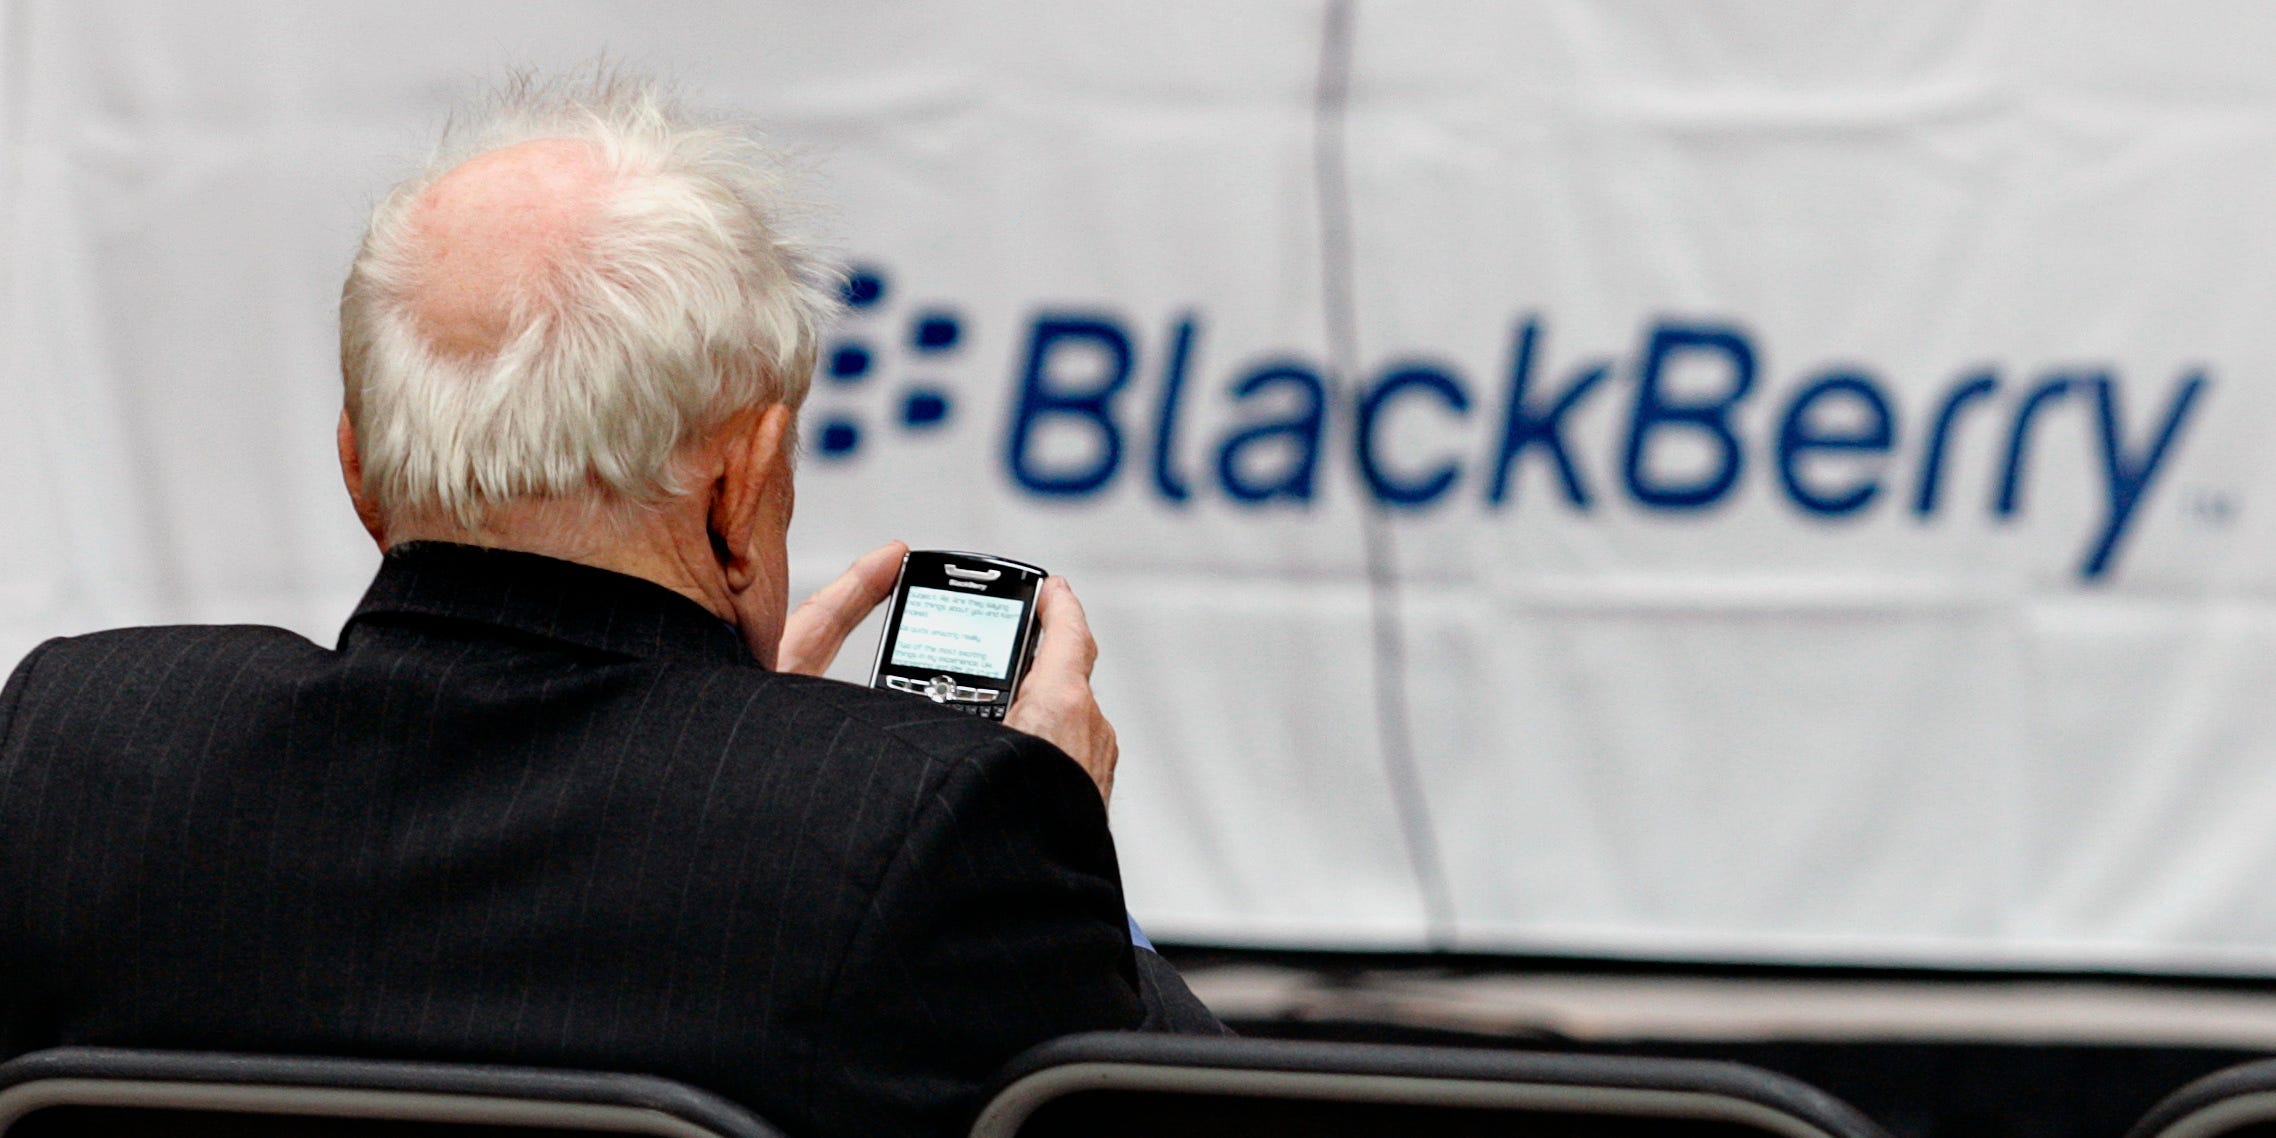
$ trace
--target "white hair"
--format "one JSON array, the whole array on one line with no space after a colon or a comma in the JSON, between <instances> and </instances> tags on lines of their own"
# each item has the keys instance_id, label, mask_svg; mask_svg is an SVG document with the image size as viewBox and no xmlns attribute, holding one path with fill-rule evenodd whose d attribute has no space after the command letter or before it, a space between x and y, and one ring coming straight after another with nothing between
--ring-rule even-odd
<instances>
[{"instance_id":1,"label":"white hair","mask_svg":"<svg viewBox=\"0 0 2276 1138\"><path fill-rule=\"evenodd\" d=\"M562 81L513 76L471 114L456 115L424 171L396 186L376 207L343 290L340 317L346 407L356 435L366 491L388 516L438 515L475 529L490 507L521 499L574 498L598 490L604 499L655 503L676 494L674 457L740 411L777 402L797 408L809 384L822 328L835 313L837 266L776 229L795 204L786 191L782 160L742 124L693 117L653 82L619 77L598 66L588 75ZM417 294L431 253L415 231L416 206L427 187L470 157L540 139L590 144L608 176L594 219L555 263L509 298L507 329L495 349L471 358L437 350L417 320Z\"/></svg>"}]
</instances>

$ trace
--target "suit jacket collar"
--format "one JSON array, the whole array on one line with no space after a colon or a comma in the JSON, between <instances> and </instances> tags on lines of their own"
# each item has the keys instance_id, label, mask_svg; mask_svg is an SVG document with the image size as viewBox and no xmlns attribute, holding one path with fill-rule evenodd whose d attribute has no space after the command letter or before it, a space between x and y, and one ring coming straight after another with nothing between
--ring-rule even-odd
<instances>
[{"instance_id":1,"label":"suit jacket collar","mask_svg":"<svg viewBox=\"0 0 2276 1138\"><path fill-rule=\"evenodd\" d=\"M645 579L529 553L439 542L413 542L388 551L377 576L349 623L387 614L404 614L484 624L635 658L758 666L738 631L689 598Z\"/></svg>"}]
</instances>

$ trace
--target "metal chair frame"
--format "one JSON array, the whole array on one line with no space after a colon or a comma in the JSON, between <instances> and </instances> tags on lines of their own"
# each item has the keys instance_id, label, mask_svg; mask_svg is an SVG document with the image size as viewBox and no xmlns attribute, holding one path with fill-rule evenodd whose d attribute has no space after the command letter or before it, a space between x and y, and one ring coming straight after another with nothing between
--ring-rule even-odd
<instances>
[{"instance_id":1,"label":"metal chair frame","mask_svg":"<svg viewBox=\"0 0 2276 1138\"><path fill-rule=\"evenodd\" d=\"M971 1138L1013 1138L1037 1109L1066 1095L1103 1090L1550 1112L1740 1124L1783 1138L1885 1138L1879 1127L1845 1104L1794 1079L1737 1063L1366 1044L1332 1044L1095 1032L1048 1042L1009 1065L971 1131Z\"/></svg>"},{"instance_id":2,"label":"metal chair frame","mask_svg":"<svg viewBox=\"0 0 2276 1138\"><path fill-rule=\"evenodd\" d=\"M2151 1109L2129 1132L2128 1138L2214 1138L2250 1124L2276 1122L2276 1058L2252 1061L2216 1071L2183 1086Z\"/></svg>"},{"instance_id":3,"label":"metal chair frame","mask_svg":"<svg viewBox=\"0 0 2276 1138\"><path fill-rule=\"evenodd\" d=\"M441 1063L74 1047L35 1052L0 1065L0 1138L17 1122L36 1111L62 1106L110 1107L546 1128L671 1138L781 1138L780 1133L739 1106L694 1088L653 1076Z\"/></svg>"}]
</instances>

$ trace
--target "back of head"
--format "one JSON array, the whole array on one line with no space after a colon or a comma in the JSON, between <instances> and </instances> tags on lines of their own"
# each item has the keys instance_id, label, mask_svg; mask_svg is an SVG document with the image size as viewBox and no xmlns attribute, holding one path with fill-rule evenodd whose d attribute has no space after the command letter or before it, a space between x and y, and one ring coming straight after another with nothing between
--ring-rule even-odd
<instances>
[{"instance_id":1,"label":"back of head","mask_svg":"<svg viewBox=\"0 0 2276 1138\"><path fill-rule=\"evenodd\" d=\"M819 330L833 310L832 266L777 228L789 206L778 159L738 123L694 117L653 83L599 73L566 82L518 77L453 124L424 171L394 188L376 208L341 297L342 366L366 492L385 516L476 529L491 508L531 500L659 501L675 493L674 457L739 411L772 403L798 405L813 369Z\"/></svg>"}]
</instances>

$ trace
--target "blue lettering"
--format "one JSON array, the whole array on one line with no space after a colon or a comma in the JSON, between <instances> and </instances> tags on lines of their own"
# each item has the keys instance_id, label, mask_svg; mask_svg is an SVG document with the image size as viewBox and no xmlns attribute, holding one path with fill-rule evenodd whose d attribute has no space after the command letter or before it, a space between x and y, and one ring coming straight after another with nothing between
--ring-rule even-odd
<instances>
[{"instance_id":1,"label":"blue lettering","mask_svg":"<svg viewBox=\"0 0 2276 1138\"><path fill-rule=\"evenodd\" d=\"M1996 516L2004 519L2013 516L2020 508L2023 477L2028 456L2030 435L2036 419L2045 406L2069 395L2076 381L2067 376L2054 376L2043 382L2029 393L2018 407L2010 429L2003 470L1993 511Z\"/></svg>"},{"instance_id":2,"label":"blue lettering","mask_svg":"<svg viewBox=\"0 0 2276 1138\"><path fill-rule=\"evenodd\" d=\"M1588 360L1551 385L1545 317L1523 314L1512 332L1503 412L1494 448L1471 453L1466 445L1393 455L1387 422L1400 403L1434 404L1433 423L1467 427L1473 400L1459 372L1439 362L1393 363L1357 392L1352 452L1367 491L1387 507L1419 510L1433 507L1463 483L1472 457L1492 463L1483 501L1496 510L1516 495L1520 464L1531 454L1573 510L1587 514L1594 506L1578 412L1614 373L1611 361ZM1739 415L1756 382L1760 362L1750 335L1736 324L1658 320L1649 325L1638 363L1620 470L1625 488L1641 508L1665 511L1714 509L1738 487L1750 460ZM1139 349L1129 324L1113 314L1045 311L1034 317L1003 452L1009 476L1029 494L1076 498L1095 495L1113 483L1126 452L1117 399L1131 387ZM2129 429L2119 383L2108 369L2082 368L2046 373L2014 402L1989 494L1990 516L2003 521L2022 514L2042 422L2066 400L2091 398L2106 507L2076 566L2081 580L2095 582L2111 573L2145 501L2172 460L2211 381L2203 368L2182 373L2161 408ZM1864 511L1904 478L1890 469L1905 429L1886 385L1866 369L1845 367L1814 374L1784 403L1769 460L1788 500L1808 515L1838 519ZM1333 393L1317 366L1283 358L1248 368L1226 389L1236 414L1215 446L1215 477L1227 499L1247 506L1284 500L1305 507L1316 495ZM1204 317L1189 310L1170 320L1146 448L1150 483L1167 504L1187 504L1207 474L1207 442L1180 437ZM1965 432L2004 401L2000 371L1987 366L1960 373L1926 417L1908 506L1922 520L1939 511Z\"/></svg>"},{"instance_id":3,"label":"blue lettering","mask_svg":"<svg viewBox=\"0 0 2276 1138\"><path fill-rule=\"evenodd\" d=\"M1869 504L1880 491L1878 469L1844 490L1830 490L1809 485L1801 473L1802 460L1810 453L1828 451L1885 455L1895 443L1894 420L1887 398L1873 381L1861 372L1834 372L1825 374L1799 392L1790 403L1779 430L1777 449L1778 474L1789 497L1807 511L1826 516L1840 516L1853 513ZM1850 401L1862 410L1866 421L1856 430L1828 430L1823 423L1813 421L1812 408L1829 401Z\"/></svg>"},{"instance_id":4,"label":"blue lettering","mask_svg":"<svg viewBox=\"0 0 2276 1138\"><path fill-rule=\"evenodd\" d=\"M1122 454L1122 435L1111 413L1111 400L1129 381L1133 358L1129 336L1120 324L1106 316L1043 316L1035 320L1006 452L1008 466L1016 482L1032 493L1055 496L1082 496L1096 492L1116 473ZM1090 429L1097 441L1094 459L1062 470L1041 470L1029 451L1038 425L1049 420ZM1073 382L1058 361L1083 354L1103 358L1103 365L1090 383Z\"/></svg>"},{"instance_id":5,"label":"blue lettering","mask_svg":"<svg viewBox=\"0 0 2276 1138\"><path fill-rule=\"evenodd\" d=\"M1950 437L1964 408L1971 403L1992 396L1998 385L1995 373L1988 369L1960 382L1946 397L1936 413L1924 453L1912 509L1915 514L1926 518L1938 505L1943 465Z\"/></svg>"},{"instance_id":6,"label":"blue lettering","mask_svg":"<svg viewBox=\"0 0 2276 1138\"><path fill-rule=\"evenodd\" d=\"M1312 499L1327 401L1325 380L1301 363L1281 362L1256 368L1235 384L1230 393L1236 401L1246 402L1273 388L1288 387L1301 395L1300 409L1293 415L1252 424L1226 437L1217 456L1218 477L1229 497L1245 503L1256 503L1283 496L1306 504ZM1292 459L1275 479L1253 478L1255 462L1244 463L1241 457L1253 447L1281 440L1293 445Z\"/></svg>"},{"instance_id":7,"label":"blue lettering","mask_svg":"<svg viewBox=\"0 0 2276 1138\"><path fill-rule=\"evenodd\" d=\"M1371 491L1384 503L1406 508L1424 508L1451 489L1460 475L1460 465L1451 459L1419 477L1401 479L1385 468L1377 454L1376 429L1386 408L1396 398L1412 390L1432 393L1460 416L1466 416L1470 406L1469 395L1449 372L1429 365L1411 365L1391 372L1366 392L1359 402L1356 429L1357 457L1361 472Z\"/></svg>"},{"instance_id":8,"label":"blue lettering","mask_svg":"<svg viewBox=\"0 0 2276 1138\"><path fill-rule=\"evenodd\" d=\"M2079 571L2083 579L2094 580L2104 575L2146 490L2167 457L2183 423L2206 382L2202 371L2189 375L2179 385L2145 453L2133 456L2126 453L2116 387L2107 377L2096 380L2103 457L2107 483L2109 511L2099 537Z\"/></svg>"},{"instance_id":9,"label":"blue lettering","mask_svg":"<svg viewBox=\"0 0 2276 1138\"><path fill-rule=\"evenodd\" d=\"M1726 494L1736 482L1744 465L1744 452L1729 422L1729 411L1745 397L1752 386L1756 367L1754 351L1743 333L1723 326L1656 323L1642 363L1622 470L1628 490L1643 505L1662 510L1697 509L1712 505ZM1646 457L1651 438L1661 429L1686 429L1703 436L1715 449L1720 459L1714 471L1692 482L1663 482L1648 476ZM1726 361L1731 376L1729 389L1721 398L1696 402L1672 401L1662 387L1668 361L1686 352L1719 355Z\"/></svg>"},{"instance_id":10,"label":"blue lettering","mask_svg":"<svg viewBox=\"0 0 2276 1138\"><path fill-rule=\"evenodd\" d=\"M1181 396L1197 321L1189 313L1176 326L1163 375L1163 387L1158 410L1152 457L1152 472L1156 487L1166 500L1183 503L1190 495L1184 479L1171 468Z\"/></svg>"},{"instance_id":11,"label":"blue lettering","mask_svg":"<svg viewBox=\"0 0 2276 1138\"><path fill-rule=\"evenodd\" d=\"M1539 318L1528 318L1522 325L1513 348L1509 390L1502 437L1487 498L1490 504L1501 505L1508 493L1513 462L1530 446L1539 446L1553 462L1569 503L1583 511L1590 509L1590 493L1572 459L1563 434L1567 416L1609 372L1609 365L1600 363L1585 367L1543 411L1537 412L1528 406L1526 397L1532 375L1539 329Z\"/></svg>"}]
</instances>

